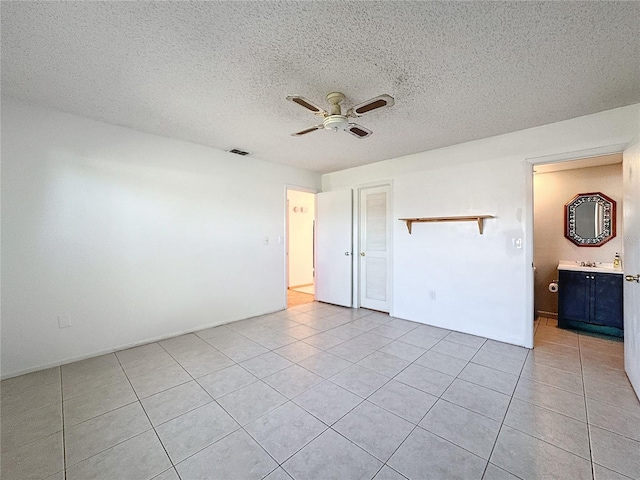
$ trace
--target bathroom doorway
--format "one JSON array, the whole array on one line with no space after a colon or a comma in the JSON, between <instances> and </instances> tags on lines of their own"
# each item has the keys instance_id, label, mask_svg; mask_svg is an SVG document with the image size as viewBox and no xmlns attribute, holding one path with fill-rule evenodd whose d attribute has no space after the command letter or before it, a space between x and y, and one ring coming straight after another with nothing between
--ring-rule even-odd
<instances>
[{"instance_id":1,"label":"bathroom doorway","mask_svg":"<svg viewBox=\"0 0 640 480\"><path fill-rule=\"evenodd\" d=\"M538 164L533 166L533 225L534 305L534 316L547 325L557 324L558 310L558 294L555 285L558 279L558 265L560 261L608 264L613 262L615 254L622 252L622 206L623 196L622 173L622 152L556 163ZM579 193L601 192L616 201L618 214L616 218L616 236L599 247L582 247L575 244L565 237L564 205Z\"/></svg>"},{"instance_id":2,"label":"bathroom doorway","mask_svg":"<svg viewBox=\"0 0 640 480\"><path fill-rule=\"evenodd\" d=\"M286 253L287 263L286 268L287 308L311 302L315 300L315 267L314 262L315 240L315 193L305 190L287 189L287 238Z\"/></svg>"}]
</instances>

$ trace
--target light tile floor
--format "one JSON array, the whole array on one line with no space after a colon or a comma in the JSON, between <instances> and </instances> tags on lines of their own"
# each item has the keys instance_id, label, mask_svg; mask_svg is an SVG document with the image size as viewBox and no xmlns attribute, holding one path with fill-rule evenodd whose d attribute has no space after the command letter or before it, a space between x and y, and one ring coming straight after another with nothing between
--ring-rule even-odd
<instances>
[{"instance_id":1,"label":"light tile floor","mask_svg":"<svg viewBox=\"0 0 640 480\"><path fill-rule=\"evenodd\" d=\"M623 343L558 329L550 318L537 320L534 351L498 342L393 318L379 313L311 303L280 312L234 323L3 381L1 385L1 479L109 480L270 479L508 479L512 478L605 479L640 478L640 405L622 369Z\"/></svg>"},{"instance_id":2,"label":"light tile floor","mask_svg":"<svg viewBox=\"0 0 640 480\"><path fill-rule=\"evenodd\" d=\"M305 292L289 289L287 291L287 304L288 308L314 302L314 296L312 292Z\"/></svg>"}]
</instances>

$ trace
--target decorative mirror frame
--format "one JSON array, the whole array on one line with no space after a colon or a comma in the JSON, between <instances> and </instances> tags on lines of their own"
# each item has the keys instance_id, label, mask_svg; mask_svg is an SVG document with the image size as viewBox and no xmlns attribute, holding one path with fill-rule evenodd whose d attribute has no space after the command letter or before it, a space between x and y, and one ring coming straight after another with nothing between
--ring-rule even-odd
<instances>
[{"instance_id":1,"label":"decorative mirror frame","mask_svg":"<svg viewBox=\"0 0 640 480\"><path fill-rule=\"evenodd\" d=\"M565 213L564 217L565 225L565 237L577 246L584 247L598 247L604 244L616 236L616 203L614 200L600 192L579 193L565 205ZM586 202L595 202L601 205L603 212L603 222L601 234L596 237L585 238L580 236L576 230L576 216L575 211L577 207Z\"/></svg>"}]
</instances>

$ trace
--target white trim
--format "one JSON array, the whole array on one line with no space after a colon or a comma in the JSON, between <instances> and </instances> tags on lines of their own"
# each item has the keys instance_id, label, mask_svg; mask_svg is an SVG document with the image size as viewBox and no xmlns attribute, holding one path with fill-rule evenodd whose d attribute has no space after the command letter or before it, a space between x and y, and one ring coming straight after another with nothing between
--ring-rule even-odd
<instances>
[{"instance_id":1,"label":"white trim","mask_svg":"<svg viewBox=\"0 0 640 480\"><path fill-rule=\"evenodd\" d=\"M542 164L559 163L623 152L629 142L622 144L613 144L576 151L563 152L542 156L525 158L527 165L525 176L525 192L526 196L525 203L526 212L525 217L525 235L526 239L525 252L525 258L526 264L531 266L525 279L527 316L531 315L530 329L527 329L524 347L534 348L534 317L536 313L534 309L534 272L533 268L534 256L534 231L533 204L534 200L533 181L533 166Z\"/></svg>"},{"instance_id":2,"label":"white trim","mask_svg":"<svg viewBox=\"0 0 640 480\"><path fill-rule=\"evenodd\" d=\"M3 375L0 377L0 381L41 370L60 366L79 361L107 354L113 353L131 348L176 337L182 335L194 333L211 328L257 317L283 311L283 309L278 310L270 311L256 316L221 322L207 324L199 326L194 329L190 329L169 334L154 337L140 341L126 344L108 349L100 350L88 354L67 358L59 361L47 363Z\"/></svg>"},{"instance_id":3,"label":"white trim","mask_svg":"<svg viewBox=\"0 0 640 480\"><path fill-rule=\"evenodd\" d=\"M374 181L355 185L352 190L353 194L353 207L352 220L353 230L352 247L354 254L352 258L353 263L352 268L353 275L352 308L360 308L360 222L360 204L361 190L371 188L388 186L390 193L388 200L389 202L389 209L392 217L394 213L394 204L393 200L394 196L394 184L393 179ZM390 266L388 274L389 304L389 315L393 317L393 302L394 298L393 291L394 284L393 277L393 256L394 258L393 241L393 218L389 219L390 224L389 247L389 262Z\"/></svg>"},{"instance_id":4,"label":"white trim","mask_svg":"<svg viewBox=\"0 0 640 480\"><path fill-rule=\"evenodd\" d=\"M283 310L288 309L288 299L289 267L288 263L289 237L289 227L288 190L309 193L315 195L319 192L317 189L291 184L285 184L284 193L284 240L283 244L284 248L283 252L284 270L283 286L284 302ZM314 223L317 218L317 203L314 198ZM315 256L314 254L313 266L315 272ZM315 245L315 232L314 234L313 241ZM314 301L316 298L314 293L314 295Z\"/></svg>"},{"instance_id":5,"label":"white trim","mask_svg":"<svg viewBox=\"0 0 640 480\"><path fill-rule=\"evenodd\" d=\"M589 158L618 153L622 153L627 144L616 144L612 145L609 145L582 150L569 152L565 152L543 156L526 158L526 161L535 165L539 164L562 163L562 162Z\"/></svg>"},{"instance_id":6,"label":"white trim","mask_svg":"<svg viewBox=\"0 0 640 480\"><path fill-rule=\"evenodd\" d=\"M532 163L525 163L525 202L524 225L525 249L525 276L524 280L525 296L525 305L527 322L524 341L524 346L530 349L534 348L534 322L535 318L534 291L534 236L533 187L534 171Z\"/></svg>"},{"instance_id":7,"label":"white trim","mask_svg":"<svg viewBox=\"0 0 640 480\"><path fill-rule=\"evenodd\" d=\"M319 190L312 188L297 185L291 184L285 184L285 191L287 190L291 190L309 193L315 194L319 192Z\"/></svg>"}]
</instances>

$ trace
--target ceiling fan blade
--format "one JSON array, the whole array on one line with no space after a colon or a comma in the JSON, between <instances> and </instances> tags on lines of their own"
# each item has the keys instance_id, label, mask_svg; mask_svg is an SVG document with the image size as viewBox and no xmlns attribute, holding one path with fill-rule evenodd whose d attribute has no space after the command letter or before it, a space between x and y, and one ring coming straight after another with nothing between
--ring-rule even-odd
<instances>
[{"instance_id":1,"label":"ceiling fan blade","mask_svg":"<svg viewBox=\"0 0 640 480\"><path fill-rule=\"evenodd\" d=\"M299 136L307 134L320 129L324 129L324 125L320 124L292 134L290 135L295 136Z\"/></svg>"},{"instance_id":2,"label":"ceiling fan blade","mask_svg":"<svg viewBox=\"0 0 640 480\"><path fill-rule=\"evenodd\" d=\"M325 116L327 112L313 103L307 99L301 96L296 95L286 96L286 99L305 108L318 115Z\"/></svg>"},{"instance_id":3,"label":"ceiling fan blade","mask_svg":"<svg viewBox=\"0 0 640 480\"><path fill-rule=\"evenodd\" d=\"M347 116L354 117L358 117L370 112L381 108L393 106L394 104L394 100L391 96L384 94L366 101L353 107L347 112Z\"/></svg>"},{"instance_id":4,"label":"ceiling fan blade","mask_svg":"<svg viewBox=\"0 0 640 480\"><path fill-rule=\"evenodd\" d=\"M371 135L372 135L373 132L362 126L354 123L349 123L348 128L347 126L346 131L359 138L365 138Z\"/></svg>"}]
</instances>

